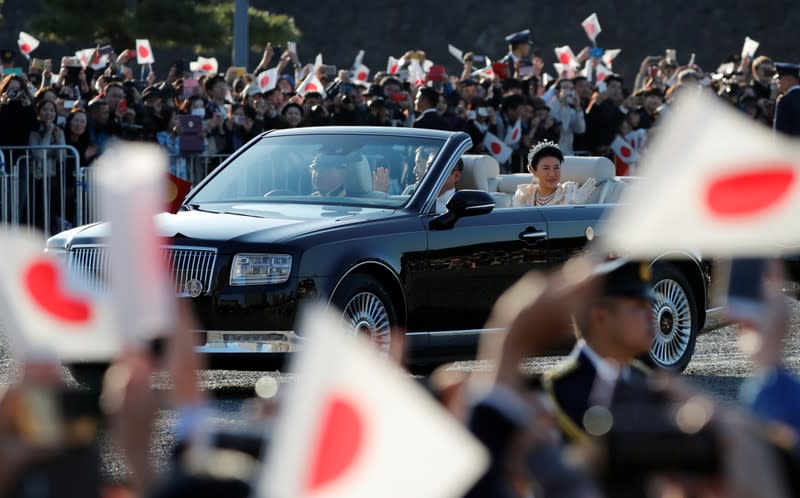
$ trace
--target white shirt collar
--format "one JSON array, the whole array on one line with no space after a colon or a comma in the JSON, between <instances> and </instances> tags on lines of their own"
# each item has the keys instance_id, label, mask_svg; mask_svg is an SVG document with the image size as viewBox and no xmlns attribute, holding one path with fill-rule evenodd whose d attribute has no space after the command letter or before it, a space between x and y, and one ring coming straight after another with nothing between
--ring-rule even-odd
<instances>
[{"instance_id":1,"label":"white shirt collar","mask_svg":"<svg viewBox=\"0 0 800 498\"><path fill-rule=\"evenodd\" d=\"M598 375L608 382L614 383L622 372L622 368L615 362L604 359L588 346L584 339L579 339L574 348L570 356L577 357L582 351L592 364L597 372Z\"/></svg>"},{"instance_id":2,"label":"white shirt collar","mask_svg":"<svg viewBox=\"0 0 800 498\"><path fill-rule=\"evenodd\" d=\"M421 116L432 112L436 112L436 108L429 108L422 111Z\"/></svg>"},{"instance_id":3,"label":"white shirt collar","mask_svg":"<svg viewBox=\"0 0 800 498\"><path fill-rule=\"evenodd\" d=\"M455 193L455 188L451 188L443 193L437 197L436 202L436 214L442 214L448 211L446 207L447 203L452 197Z\"/></svg>"}]
</instances>

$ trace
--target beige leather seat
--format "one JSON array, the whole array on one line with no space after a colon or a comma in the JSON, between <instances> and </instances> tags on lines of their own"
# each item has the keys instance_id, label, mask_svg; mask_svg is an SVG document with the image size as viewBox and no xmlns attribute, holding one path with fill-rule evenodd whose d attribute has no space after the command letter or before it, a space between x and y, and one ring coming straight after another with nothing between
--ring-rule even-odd
<instances>
[{"instance_id":1,"label":"beige leather seat","mask_svg":"<svg viewBox=\"0 0 800 498\"><path fill-rule=\"evenodd\" d=\"M482 190L491 194L495 201L496 207L500 208L505 207L511 207L511 196L496 191L501 180L500 169L496 159L489 155L463 155L462 159L464 163L464 167L461 178L457 186L457 190L473 189L474 190Z\"/></svg>"},{"instance_id":2,"label":"beige leather seat","mask_svg":"<svg viewBox=\"0 0 800 498\"><path fill-rule=\"evenodd\" d=\"M597 181L597 186L588 199L587 204L604 203L609 190L615 185L614 175L615 171L614 164L606 157L590 157L566 156L561 167L561 182L573 181L581 185L590 178L594 177ZM516 191L518 185L528 183L535 182L535 178L530 173L519 173L503 176L498 186L500 192L513 196Z\"/></svg>"},{"instance_id":3,"label":"beige leather seat","mask_svg":"<svg viewBox=\"0 0 800 498\"><path fill-rule=\"evenodd\" d=\"M361 197L389 197L386 193L373 191L373 177L370 165L366 157L361 156L358 160L348 164L346 177L344 183L345 188L348 196Z\"/></svg>"}]
</instances>

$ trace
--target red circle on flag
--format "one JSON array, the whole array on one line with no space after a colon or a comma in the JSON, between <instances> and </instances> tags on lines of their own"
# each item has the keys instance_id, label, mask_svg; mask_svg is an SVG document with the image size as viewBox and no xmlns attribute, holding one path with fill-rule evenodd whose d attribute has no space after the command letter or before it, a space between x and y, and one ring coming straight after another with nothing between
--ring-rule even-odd
<instances>
[{"instance_id":1,"label":"red circle on flag","mask_svg":"<svg viewBox=\"0 0 800 498\"><path fill-rule=\"evenodd\" d=\"M512 134L512 140L515 141L519 138L520 130L519 128L515 128Z\"/></svg>"},{"instance_id":2,"label":"red circle on flag","mask_svg":"<svg viewBox=\"0 0 800 498\"><path fill-rule=\"evenodd\" d=\"M143 59L147 59L150 55L150 53L148 49L143 45L139 45L138 50L139 57Z\"/></svg>"},{"instance_id":3,"label":"red circle on flag","mask_svg":"<svg viewBox=\"0 0 800 498\"><path fill-rule=\"evenodd\" d=\"M620 152L622 156L626 158L630 157L632 152L631 149L626 146L622 146L621 148L620 146Z\"/></svg>"},{"instance_id":4,"label":"red circle on flag","mask_svg":"<svg viewBox=\"0 0 800 498\"><path fill-rule=\"evenodd\" d=\"M595 34L596 30L594 24L587 24L586 26L586 30L587 32L590 36Z\"/></svg>"},{"instance_id":5,"label":"red circle on flag","mask_svg":"<svg viewBox=\"0 0 800 498\"><path fill-rule=\"evenodd\" d=\"M23 277L25 286L31 299L43 310L49 315L63 321L77 324L89 321L91 314L90 304L84 300L69 295L63 287L62 275L58 266L52 261L40 259L33 262L24 272Z\"/></svg>"},{"instance_id":6,"label":"red circle on flag","mask_svg":"<svg viewBox=\"0 0 800 498\"><path fill-rule=\"evenodd\" d=\"M266 88L268 85L270 81L270 79L268 75L266 75L261 78L260 83L259 83L261 88Z\"/></svg>"},{"instance_id":7,"label":"red circle on flag","mask_svg":"<svg viewBox=\"0 0 800 498\"><path fill-rule=\"evenodd\" d=\"M323 418L312 455L310 470L305 487L307 492L314 492L340 477L346 473L358 456L364 442L365 436L364 420L354 403L342 394L333 394L322 409Z\"/></svg>"},{"instance_id":8,"label":"red circle on flag","mask_svg":"<svg viewBox=\"0 0 800 498\"><path fill-rule=\"evenodd\" d=\"M726 175L711 182L706 189L705 201L712 214L719 217L732 219L760 214L782 202L791 191L796 181L797 174L793 165L785 164L771 164L759 169Z\"/></svg>"},{"instance_id":9,"label":"red circle on flag","mask_svg":"<svg viewBox=\"0 0 800 498\"><path fill-rule=\"evenodd\" d=\"M559 59L560 63L565 64L565 65L569 63L571 59L570 58L569 54L565 52L562 52L559 57Z\"/></svg>"},{"instance_id":10,"label":"red circle on flag","mask_svg":"<svg viewBox=\"0 0 800 498\"><path fill-rule=\"evenodd\" d=\"M606 73L602 72L598 72L597 74L597 78L598 82L602 82L604 81L606 77Z\"/></svg>"},{"instance_id":11,"label":"red circle on flag","mask_svg":"<svg viewBox=\"0 0 800 498\"><path fill-rule=\"evenodd\" d=\"M306 92L318 91L318 89L315 83L309 83L306 87Z\"/></svg>"},{"instance_id":12,"label":"red circle on flag","mask_svg":"<svg viewBox=\"0 0 800 498\"><path fill-rule=\"evenodd\" d=\"M357 74L357 80L362 81L366 81L367 79L367 73L363 71Z\"/></svg>"},{"instance_id":13,"label":"red circle on flag","mask_svg":"<svg viewBox=\"0 0 800 498\"><path fill-rule=\"evenodd\" d=\"M397 64L390 66L389 74L394 74L396 73L398 69L398 65Z\"/></svg>"},{"instance_id":14,"label":"red circle on flag","mask_svg":"<svg viewBox=\"0 0 800 498\"><path fill-rule=\"evenodd\" d=\"M209 72L213 70L213 66L209 63L206 63L200 68L204 71Z\"/></svg>"},{"instance_id":15,"label":"red circle on flag","mask_svg":"<svg viewBox=\"0 0 800 498\"><path fill-rule=\"evenodd\" d=\"M492 142L490 145L491 151L495 154L499 154L502 152L502 148L500 144L496 142Z\"/></svg>"},{"instance_id":16,"label":"red circle on flag","mask_svg":"<svg viewBox=\"0 0 800 498\"><path fill-rule=\"evenodd\" d=\"M24 43L20 45L20 49L22 52L27 54L28 53L32 51L31 47L28 43Z\"/></svg>"}]
</instances>

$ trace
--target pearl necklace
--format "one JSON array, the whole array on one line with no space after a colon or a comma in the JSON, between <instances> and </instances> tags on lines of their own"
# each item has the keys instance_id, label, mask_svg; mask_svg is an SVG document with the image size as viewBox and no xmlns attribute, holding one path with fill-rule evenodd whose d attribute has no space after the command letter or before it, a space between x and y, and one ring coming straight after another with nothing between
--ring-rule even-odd
<instances>
[{"instance_id":1,"label":"pearl necklace","mask_svg":"<svg viewBox=\"0 0 800 498\"><path fill-rule=\"evenodd\" d=\"M546 196L544 196L540 195L538 189L535 193L535 204L540 205L545 205L552 201L557 191L557 190Z\"/></svg>"}]
</instances>

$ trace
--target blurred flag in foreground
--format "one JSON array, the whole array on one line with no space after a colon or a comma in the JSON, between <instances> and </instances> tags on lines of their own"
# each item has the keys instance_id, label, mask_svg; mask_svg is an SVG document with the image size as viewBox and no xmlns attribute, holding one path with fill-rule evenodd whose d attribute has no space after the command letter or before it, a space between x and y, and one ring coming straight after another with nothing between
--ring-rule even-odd
<instances>
[{"instance_id":1,"label":"blurred flag in foreground","mask_svg":"<svg viewBox=\"0 0 800 498\"><path fill-rule=\"evenodd\" d=\"M273 432L266 465L257 487L259 497L282 498L356 498L395 497L440 498L462 496L483 473L488 463L486 451L463 426L443 410L428 394L403 372L381 356L373 346L345 329L339 316L317 307L304 316L304 335L310 338L308 347L298 358L296 370L302 380L289 391Z\"/></svg>"},{"instance_id":2,"label":"blurred flag in foreground","mask_svg":"<svg viewBox=\"0 0 800 498\"><path fill-rule=\"evenodd\" d=\"M98 177L100 183L103 215L109 221L111 234L110 261L112 294L121 330L128 340L148 340L171 331L174 321L175 288L169 277L163 249L164 242L157 232L154 217L164 210L167 195L165 177L167 171L168 157L158 145L128 142L119 142L111 146L97 161Z\"/></svg>"},{"instance_id":3,"label":"blurred flag in foreground","mask_svg":"<svg viewBox=\"0 0 800 498\"><path fill-rule=\"evenodd\" d=\"M16 352L27 359L45 356L54 356L60 360L69 362L109 360L118 354L120 347L119 338L114 328L110 305L100 297L89 293L85 282L81 282L77 275L69 275L62 257L43 252L43 236L29 232L12 230L0 232L0 245L3 249L3 256L0 260L0 311L3 317L4 329Z\"/></svg>"},{"instance_id":4,"label":"blurred flag in foreground","mask_svg":"<svg viewBox=\"0 0 800 498\"><path fill-rule=\"evenodd\" d=\"M622 255L645 258L657 256L668 250L698 250L705 256L719 257L736 256L760 256L797 252L800 247L800 232L796 228L800 213L800 144L773 133L709 94L683 95L674 112L667 117L640 164L639 173L645 177L622 193L619 207L612 211L601 240L607 250Z\"/></svg>"}]
</instances>

